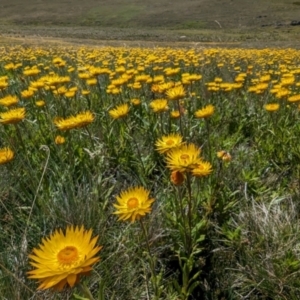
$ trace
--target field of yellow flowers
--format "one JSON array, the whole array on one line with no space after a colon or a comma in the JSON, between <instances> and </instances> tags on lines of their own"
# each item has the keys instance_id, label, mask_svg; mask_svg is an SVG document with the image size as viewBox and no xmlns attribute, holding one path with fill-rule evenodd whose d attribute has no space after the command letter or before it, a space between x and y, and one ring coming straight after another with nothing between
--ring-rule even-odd
<instances>
[{"instance_id":1,"label":"field of yellow flowers","mask_svg":"<svg viewBox=\"0 0 300 300\"><path fill-rule=\"evenodd\" d=\"M0 47L0 299L225 299L300 299L299 201L300 191L300 51L292 49L231 49L74 47Z\"/></svg>"}]
</instances>

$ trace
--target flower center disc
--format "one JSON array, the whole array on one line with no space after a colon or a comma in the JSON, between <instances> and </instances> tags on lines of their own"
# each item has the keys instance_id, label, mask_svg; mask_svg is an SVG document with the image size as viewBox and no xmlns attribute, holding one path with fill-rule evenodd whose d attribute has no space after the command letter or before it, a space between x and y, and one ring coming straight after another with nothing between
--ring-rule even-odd
<instances>
[{"instance_id":1,"label":"flower center disc","mask_svg":"<svg viewBox=\"0 0 300 300\"><path fill-rule=\"evenodd\" d=\"M138 206L138 202L139 203L137 198L133 197L131 198L127 201L127 204L128 208L136 208Z\"/></svg>"},{"instance_id":2,"label":"flower center disc","mask_svg":"<svg viewBox=\"0 0 300 300\"><path fill-rule=\"evenodd\" d=\"M186 160L189 159L189 155L187 154L184 154L180 155L180 157L182 160Z\"/></svg>"},{"instance_id":3,"label":"flower center disc","mask_svg":"<svg viewBox=\"0 0 300 300\"><path fill-rule=\"evenodd\" d=\"M167 146L168 144L169 146L174 144L174 141L172 140L167 140L166 142Z\"/></svg>"},{"instance_id":4,"label":"flower center disc","mask_svg":"<svg viewBox=\"0 0 300 300\"><path fill-rule=\"evenodd\" d=\"M57 258L60 263L69 264L75 262L78 258L79 257L77 248L73 246L68 246L63 249L57 254Z\"/></svg>"}]
</instances>

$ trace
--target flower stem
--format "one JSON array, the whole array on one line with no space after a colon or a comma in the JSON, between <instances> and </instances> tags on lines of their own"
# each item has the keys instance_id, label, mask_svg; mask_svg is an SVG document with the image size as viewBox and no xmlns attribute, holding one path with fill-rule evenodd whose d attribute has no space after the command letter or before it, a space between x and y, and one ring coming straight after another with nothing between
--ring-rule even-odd
<instances>
[{"instance_id":1,"label":"flower stem","mask_svg":"<svg viewBox=\"0 0 300 300\"><path fill-rule=\"evenodd\" d=\"M85 297L86 297L90 300L95 300L92 294L88 288L84 283L79 283L79 286L81 290Z\"/></svg>"},{"instance_id":2,"label":"flower stem","mask_svg":"<svg viewBox=\"0 0 300 300\"><path fill-rule=\"evenodd\" d=\"M210 132L209 121L206 117L205 120L207 132L207 138L208 148L209 156L209 160L212 161L211 145L210 140Z\"/></svg>"},{"instance_id":3,"label":"flower stem","mask_svg":"<svg viewBox=\"0 0 300 300\"><path fill-rule=\"evenodd\" d=\"M183 115L180 107L180 103L178 99L176 102L178 111L179 111L180 116L179 120L180 118L179 122L180 120L180 132L182 136L184 136L182 122L182 115Z\"/></svg>"},{"instance_id":4,"label":"flower stem","mask_svg":"<svg viewBox=\"0 0 300 300\"><path fill-rule=\"evenodd\" d=\"M25 152L26 154L26 148L22 138L22 135L17 124L15 124L15 127L18 138L23 148L23 149Z\"/></svg>"},{"instance_id":5,"label":"flower stem","mask_svg":"<svg viewBox=\"0 0 300 300\"><path fill-rule=\"evenodd\" d=\"M93 151L95 148L94 143L90 130L89 131L88 127L86 127L86 130L88 134L91 141Z\"/></svg>"},{"instance_id":6,"label":"flower stem","mask_svg":"<svg viewBox=\"0 0 300 300\"><path fill-rule=\"evenodd\" d=\"M188 200L188 223L189 229L188 242L187 249L186 249L188 254L191 254L192 250L192 227L193 209L192 193L191 188L191 179L190 174L187 174L187 182Z\"/></svg>"},{"instance_id":7,"label":"flower stem","mask_svg":"<svg viewBox=\"0 0 300 300\"><path fill-rule=\"evenodd\" d=\"M149 238L147 232L147 231L141 218L140 221L139 219L141 225L146 242L146 246L148 251L149 257L151 274L152 278L151 283L152 281L155 296L158 297L159 297L159 290L157 284L157 280L155 270L155 263L151 254L150 246L149 242ZM153 299L157 299L159 298L155 298Z\"/></svg>"}]
</instances>

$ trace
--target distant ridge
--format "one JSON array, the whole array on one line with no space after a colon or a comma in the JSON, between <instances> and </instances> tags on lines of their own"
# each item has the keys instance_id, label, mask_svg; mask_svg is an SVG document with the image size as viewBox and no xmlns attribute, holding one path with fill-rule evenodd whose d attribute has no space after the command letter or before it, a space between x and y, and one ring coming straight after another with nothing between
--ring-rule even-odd
<instances>
[{"instance_id":1,"label":"distant ridge","mask_svg":"<svg viewBox=\"0 0 300 300\"><path fill-rule=\"evenodd\" d=\"M103 26L127 28L129 27L142 28L193 29L241 28L246 27L288 26L293 22L300 22L300 1L288 0L175 0L86 0L1 0L0 7L0 24L36 25L47 24L52 25Z\"/></svg>"}]
</instances>

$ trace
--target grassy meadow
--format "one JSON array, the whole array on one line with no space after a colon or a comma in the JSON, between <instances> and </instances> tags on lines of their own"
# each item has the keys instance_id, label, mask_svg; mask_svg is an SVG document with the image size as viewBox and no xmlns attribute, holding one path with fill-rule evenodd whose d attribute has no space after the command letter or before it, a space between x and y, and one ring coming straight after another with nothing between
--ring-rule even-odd
<instances>
[{"instance_id":1,"label":"grassy meadow","mask_svg":"<svg viewBox=\"0 0 300 300\"><path fill-rule=\"evenodd\" d=\"M4 46L0 48L0 249L0 299L255 299L300 299L300 238L299 234L300 158L300 52L294 49L188 48L95 47L66 45L46 47ZM54 251L67 245L51 242L54 230L69 228L73 225L91 230L100 260L92 263L91 276L81 276L77 285L69 276L62 291L55 291L50 284L38 289L43 277L29 278L29 272L39 265L32 263L32 253L46 252L35 262L40 263L50 257L46 274L54 274L60 268L53 259L62 257ZM84 247L87 241L79 242L79 234L74 234L68 249L92 253ZM83 266L77 273L86 273Z\"/></svg>"},{"instance_id":2,"label":"grassy meadow","mask_svg":"<svg viewBox=\"0 0 300 300\"><path fill-rule=\"evenodd\" d=\"M291 26L291 22L300 20L300 1L290 0L187 0L183 1L179 0L143 0L129 0L125 1L115 0L67 0L63 1L57 0L48 1L42 0L1 0L0 19L0 39L10 37L16 39L23 39L23 44L28 44L29 38L36 42L43 42L46 37L67 40L73 39L73 42L87 44L111 41L119 41L122 46L130 41L144 46L145 41L157 43L173 42L180 43L192 42L199 43L226 43L231 47L238 47L263 48L269 46L295 47L300 48L300 26Z\"/></svg>"}]
</instances>

